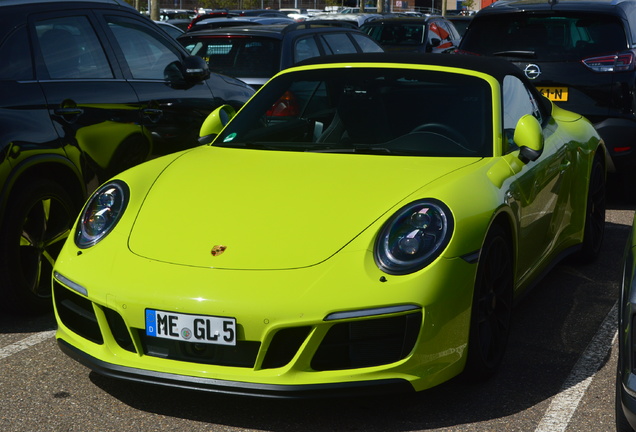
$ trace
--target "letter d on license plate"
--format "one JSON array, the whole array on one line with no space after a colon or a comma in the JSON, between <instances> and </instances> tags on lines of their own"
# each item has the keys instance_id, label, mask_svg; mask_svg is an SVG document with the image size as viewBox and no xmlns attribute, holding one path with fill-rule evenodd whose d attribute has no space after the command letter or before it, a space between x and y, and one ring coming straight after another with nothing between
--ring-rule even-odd
<instances>
[{"instance_id":1,"label":"letter d on license plate","mask_svg":"<svg viewBox=\"0 0 636 432\"><path fill-rule=\"evenodd\" d=\"M146 309L145 315L146 333L149 336L177 340L187 342L228 345L236 345L236 318L184 314Z\"/></svg>"}]
</instances>

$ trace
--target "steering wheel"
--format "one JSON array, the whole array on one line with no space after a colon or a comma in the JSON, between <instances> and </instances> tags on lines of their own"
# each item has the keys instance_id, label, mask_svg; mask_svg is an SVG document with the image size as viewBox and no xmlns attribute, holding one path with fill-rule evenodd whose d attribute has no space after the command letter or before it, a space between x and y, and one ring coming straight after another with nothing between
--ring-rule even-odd
<instances>
[{"instance_id":1,"label":"steering wheel","mask_svg":"<svg viewBox=\"0 0 636 432\"><path fill-rule=\"evenodd\" d=\"M465 136L459 132L449 126L445 124L439 123L428 123L417 126L410 133L423 132L427 132L436 133L442 135L450 140L467 151L473 153L476 151L470 148L470 144Z\"/></svg>"}]
</instances>

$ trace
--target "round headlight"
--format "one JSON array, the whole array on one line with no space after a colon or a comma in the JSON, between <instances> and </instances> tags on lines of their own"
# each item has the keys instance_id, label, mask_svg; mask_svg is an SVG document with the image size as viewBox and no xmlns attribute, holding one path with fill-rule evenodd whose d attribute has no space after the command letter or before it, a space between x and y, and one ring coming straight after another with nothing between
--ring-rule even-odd
<instances>
[{"instance_id":1,"label":"round headlight","mask_svg":"<svg viewBox=\"0 0 636 432\"><path fill-rule=\"evenodd\" d=\"M421 269L429 264L438 257L447 245L451 237L453 229L453 220L452 215L448 207L438 200L430 199L424 199L408 204L393 215L384 225L376 241L375 248L375 258L377 266L386 273L398 275L411 273Z\"/></svg>"},{"instance_id":2,"label":"round headlight","mask_svg":"<svg viewBox=\"0 0 636 432\"><path fill-rule=\"evenodd\" d=\"M120 181L114 181L106 184L101 187L94 193L85 206L78 223L75 239L76 245L81 248L87 248L93 246L106 236L114 227L125 210L128 201L129 191L127 185Z\"/></svg>"}]
</instances>

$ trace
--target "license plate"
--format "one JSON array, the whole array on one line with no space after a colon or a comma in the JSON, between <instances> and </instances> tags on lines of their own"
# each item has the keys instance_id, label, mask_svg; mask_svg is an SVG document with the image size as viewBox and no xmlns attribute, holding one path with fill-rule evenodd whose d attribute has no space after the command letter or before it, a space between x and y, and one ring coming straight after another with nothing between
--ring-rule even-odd
<instances>
[{"instance_id":1,"label":"license plate","mask_svg":"<svg viewBox=\"0 0 636 432\"><path fill-rule=\"evenodd\" d=\"M568 100L568 87L538 87L539 92L544 96L553 101L560 101L564 102Z\"/></svg>"},{"instance_id":2,"label":"license plate","mask_svg":"<svg viewBox=\"0 0 636 432\"><path fill-rule=\"evenodd\" d=\"M150 336L188 342L224 345L236 345L236 319L227 317L208 316L185 314L155 310L146 309L145 316L146 334Z\"/></svg>"}]
</instances>

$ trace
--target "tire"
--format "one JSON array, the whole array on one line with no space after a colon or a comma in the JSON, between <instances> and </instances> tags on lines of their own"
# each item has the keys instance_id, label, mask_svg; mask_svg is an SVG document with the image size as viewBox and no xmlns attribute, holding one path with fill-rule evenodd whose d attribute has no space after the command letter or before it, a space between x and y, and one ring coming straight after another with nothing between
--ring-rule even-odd
<instances>
[{"instance_id":1,"label":"tire","mask_svg":"<svg viewBox=\"0 0 636 432\"><path fill-rule=\"evenodd\" d=\"M586 216L583 241L581 249L575 256L576 261L583 264L591 263L599 256L604 236L605 224L606 202L606 178L603 164L599 157L595 157L591 170L589 187L586 208Z\"/></svg>"},{"instance_id":2,"label":"tire","mask_svg":"<svg viewBox=\"0 0 636 432\"><path fill-rule=\"evenodd\" d=\"M620 386L622 385L620 379L618 368L620 367L620 359L617 365L616 382L615 389L616 387L615 396L615 423L617 432L634 432L634 430L629 423L623 411L621 400Z\"/></svg>"},{"instance_id":3,"label":"tire","mask_svg":"<svg viewBox=\"0 0 636 432\"><path fill-rule=\"evenodd\" d=\"M514 281L512 248L506 231L498 225L494 225L488 234L481 250L474 289L468 345L468 350L466 366L463 375L470 381L483 381L495 373L503 360L509 336L511 323L513 300L513 287Z\"/></svg>"},{"instance_id":4,"label":"tire","mask_svg":"<svg viewBox=\"0 0 636 432\"><path fill-rule=\"evenodd\" d=\"M5 215L0 231L0 275L0 293L3 299L0 307L8 312L27 314L39 314L52 310L51 291L51 277L54 263L69 233L78 211L77 207L67 192L57 183L41 179L36 179L20 186L13 191L8 212Z\"/></svg>"}]
</instances>

